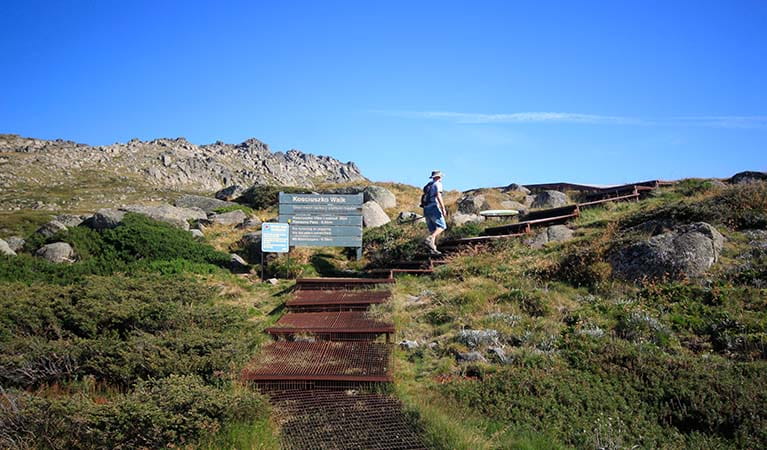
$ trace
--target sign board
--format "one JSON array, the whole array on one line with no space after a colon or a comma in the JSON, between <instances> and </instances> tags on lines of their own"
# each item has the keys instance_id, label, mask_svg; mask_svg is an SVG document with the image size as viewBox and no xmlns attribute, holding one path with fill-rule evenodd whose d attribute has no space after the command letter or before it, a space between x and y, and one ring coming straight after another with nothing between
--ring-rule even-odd
<instances>
[{"instance_id":1,"label":"sign board","mask_svg":"<svg viewBox=\"0 0 767 450\"><path fill-rule=\"evenodd\" d=\"M265 253L286 253L289 251L290 241L289 243L290 236L289 231L290 225L286 223L262 223L262 235L261 250Z\"/></svg>"},{"instance_id":2,"label":"sign board","mask_svg":"<svg viewBox=\"0 0 767 450\"><path fill-rule=\"evenodd\" d=\"M290 245L313 247L320 246L353 247L362 248L362 214L363 194L350 195L344 194L299 194L279 193L279 222L290 224Z\"/></svg>"}]
</instances>

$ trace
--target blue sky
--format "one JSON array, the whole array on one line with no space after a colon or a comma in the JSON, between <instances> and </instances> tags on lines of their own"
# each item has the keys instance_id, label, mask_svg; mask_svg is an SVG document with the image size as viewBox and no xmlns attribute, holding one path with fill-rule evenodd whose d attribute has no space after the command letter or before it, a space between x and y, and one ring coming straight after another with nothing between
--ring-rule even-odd
<instances>
[{"instance_id":1,"label":"blue sky","mask_svg":"<svg viewBox=\"0 0 767 450\"><path fill-rule=\"evenodd\" d=\"M445 188L467 189L472 187L556 181L618 183L654 178L725 177L741 170L767 170L767 2L763 1L421 1L292 1L264 2L82 1L3 1L0 5L0 131L42 138L64 138L95 145L129 140L184 136L194 143L237 142L256 136L275 150L297 149L355 161L371 180L423 184L432 168L446 172Z\"/></svg>"}]
</instances>

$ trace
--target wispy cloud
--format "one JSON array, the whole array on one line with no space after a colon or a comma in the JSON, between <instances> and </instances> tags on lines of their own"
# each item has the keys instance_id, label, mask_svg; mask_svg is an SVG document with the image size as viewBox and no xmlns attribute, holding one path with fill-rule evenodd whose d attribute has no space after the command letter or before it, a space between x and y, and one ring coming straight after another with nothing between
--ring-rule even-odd
<instances>
[{"instance_id":1,"label":"wispy cloud","mask_svg":"<svg viewBox=\"0 0 767 450\"><path fill-rule=\"evenodd\" d=\"M693 126L727 128L767 128L767 116L695 116L660 118L647 118L588 114L564 112L526 112L495 114L454 112L446 111L407 111L385 110L371 110L372 113L411 119L434 120L440 120L463 124L521 124L544 123L561 123L603 125L632 125L655 126Z\"/></svg>"}]
</instances>

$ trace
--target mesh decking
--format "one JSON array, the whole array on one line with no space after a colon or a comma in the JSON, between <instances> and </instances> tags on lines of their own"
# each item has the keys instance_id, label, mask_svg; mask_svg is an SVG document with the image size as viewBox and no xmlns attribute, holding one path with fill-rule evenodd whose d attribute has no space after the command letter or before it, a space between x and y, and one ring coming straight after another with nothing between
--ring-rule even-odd
<instances>
[{"instance_id":1,"label":"mesh decking","mask_svg":"<svg viewBox=\"0 0 767 450\"><path fill-rule=\"evenodd\" d=\"M368 289L383 284L390 284L394 283L394 279L390 278L305 278L296 280L296 288L300 290L333 290Z\"/></svg>"},{"instance_id":2,"label":"mesh decking","mask_svg":"<svg viewBox=\"0 0 767 450\"><path fill-rule=\"evenodd\" d=\"M333 340L374 340L377 335L394 333L394 326L390 323L382 322L368 318L365 312L357 311L353 312L319 312L289 313L282 317L273 327L267 328L265 332L275 335L290 335L304 333L316 335Z\"/></svg>"},{"instance_id":3,"label":"mesh decking","mask_svg":"<svg viewBox=\"0 0 767 450\"><path fill-rule=\"evenodd\" d=\"M299 391L272 391L270 397L281 423L283 448L291 449L425 449L413 425L402 411L400 403L392 397L379 394L365 394L346 391Z\"/></svg>"},{"instance_id":4,"label":"mesh decking","mask_svg":"<svg viewBox=\"0 0 767 450\"><path fill-rule=\"evenodd\" d=\"M319 311L332 310L336 311L343 310L366 310L371 304L378 304L386 302L391 295L389 291L360 290L350 291L317 290L300 290L295 293L294 298L286 302L287 308L292 311Z\"/></svg>"},{"instance_id":5,"label":"mesh decking","mask_svg":"<svg viewBox=\"0 0 767 450\"><path fill-rule=\"evenodd\" d=\"M263 347L260 354L243 372L243 379L256 382L307 381L349 382L388 382L392 380L388 373L390 350L389 344L370 342L276 342Z\"/></svg>"}]
</instances>

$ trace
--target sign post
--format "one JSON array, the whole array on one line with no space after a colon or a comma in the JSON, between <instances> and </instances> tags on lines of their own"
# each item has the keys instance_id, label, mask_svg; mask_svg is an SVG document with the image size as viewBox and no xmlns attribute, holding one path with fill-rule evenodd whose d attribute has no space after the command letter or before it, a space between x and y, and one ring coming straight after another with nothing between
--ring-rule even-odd
<instances>
[{"instance_id":1,"label":"sign post","mask_svg":"<svg viewBox=\"0 0 767 450\"><path fill-rule=\"evenodd\" d=\"M290 246L317 247L353 247L357 249L357 259L361 258L362 248L362 214L363 194L350 195L334 194L293 194L279 193L279 221L290 225Z\"/></svg>"},{"instance_id":2,"label":"sign post","mask_svg":"<svg viewBox=\"0 0 767 450\"><path fill-rule=\"evenodd\" d=\"M288 253L290 246L290 225L286 223L262 223L262 230L261 253L261 278L264 279L264 253Z\"/></svg>"}]
</instances>

